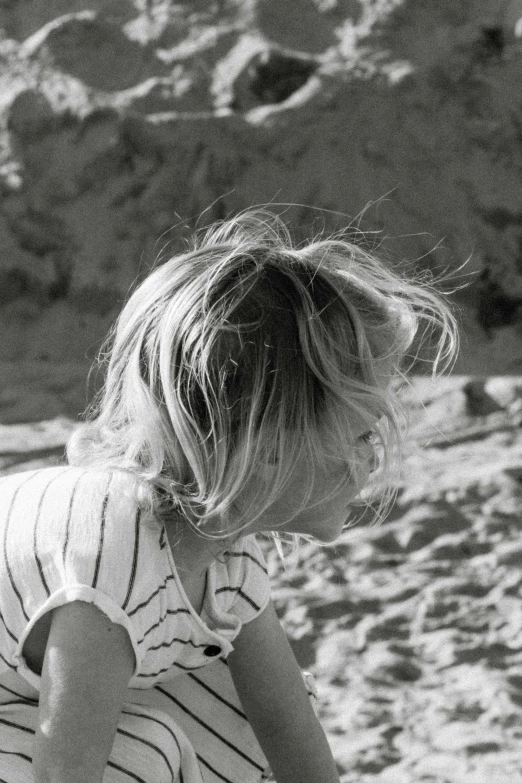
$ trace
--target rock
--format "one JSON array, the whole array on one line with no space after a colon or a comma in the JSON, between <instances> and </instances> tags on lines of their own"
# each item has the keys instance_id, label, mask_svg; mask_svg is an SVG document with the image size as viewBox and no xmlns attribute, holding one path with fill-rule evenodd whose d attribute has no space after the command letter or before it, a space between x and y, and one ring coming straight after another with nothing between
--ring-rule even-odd
<instances>
[{"instance_id":1,"label":"rock","mask_svg":"<svg viewBox=\"0 0 522 783\"><path fill-rule=\"evenodd\" d=\"M95 111L87 116L78 128L74 143L77 175L76 180L81 191L92 188L100 190L104 187L110 187L122 172L125 167L126 149L122 134L120 117L116 111L109 109Z\"/></svg>"},{"instance_id":2,"label":"rock","mask_svg":"<svg viewBox=\"0 0 522 783\"><path fill-rule=\"evenodd\" d=\"M44 256L53 251L62 251L70 247L70 240L67 236L63 222L56 215L33 212L11 221L11 228L18 240L20 247L38 256Z\"/></svg>"},{"instance_id":3,"label":"rock","mask_svg":"<svg viewBox=\"0 0 522 783\"><path fill-rule=\"evenodd\" d=\"M474 379L469 381L464 385L463 390L467 400L467 411L470 416L487 416L493 413L504 410L502 406L486 392L484 382L479 379Z\"/></svg>"},{"instance_id":4,"label":"rock","mask_svg":"<svg viewBox=\"0 0 522 783\"><path fill-rule=\"evenodd\" d=\"M0 26L6 31L9 36L19 41L23 41L28 38L54 20L71 12L81 12L86 4L81 0L55 0L51 3L43 3L38 0L29 0L23 4L15 3L5 3L0 10ZM131 0L90 0L89 9L111 22L123 24L134 16Z\"/></svg>"},{"instance_id":5,"label":"rock","mask_svg":"<svg viewBox=\"0 0 522 783\"><path fill-rule=\"evenodd\" d=\"M42 94L34 90L24 90L18 94L10 106L7 121L7 126L10 132L15 135L23 145L33 143L42 137L52 132L57 126L56 116L51 105Z\"/></svg>"},{"instance_id":6,"label":"rock","mask_svg":"<svg viewBox=\"0 0 522 783\"><path fill-rule=\"evenodd\" d=\"M0 307L8 308L12 315L22 299L25 303L27 312L33 312L37 318L41 307L48 298L48 293L57 282L57 269L53 257L45 252L50 249L49 243L61 241L62 237L51 229L46 235L46 229L38 217L32 216L37 223L25 222L26 218L16 218L12 221L5 221L0 215L0 231L3 237L3 242L0 252ZM37 258L29 251L34 250L36 244L41 250ZM20 234L26 230L25 241L20 242Z\"/></svg>"},{"instance_id":7,"label":"rock","mask_svg":"<svg viewBox=\"0 0 522 783\"><path fill-rule=\"evenodd\" d=\"M106 91L123 90L143 80L154 68L152 62L154 55L139 44L130 40L117 24L98 17L94 12L84 11L76 14L67 14L49 23L23 43L22 55L35 57L43 47L49 53L56 67L80 80L90 87Z\"/></svg>"},{"instance_id":8,"label":"rock","mask_svg":"<svg viewBox=\"0 0 522 783\"><path fill-rule=\"evenodd\" d=\"M522 398L522 381L518 377L495 376L489 378L485 381L484 388L485 392L503 408L508 409L517 404Z\"/></svg>"},{"instance_id":9,"label":"rock","mask_svg":"<svg viewBox=\"0 0 522 783\"><path fill-rule=\"evenodd\" d=\"M268 104L270 105L282 103L306 84L317 67L317 63L311 58L292 56L275 49L267 49L253 56L246 66L243 72L239 74L233 87L233 94L230 106L235 110L248 111L258 105Z\"/></svg>"},{"instance_id":10,"label":"rock","mask_svg":"<svg viewBox=\"0 0 522 783\"><path fill-rule=\"evenodd\" d=\"M195 71L179 66L179 75L174 79L166 77L152 77L139 85L125 91L118 96L118 106L128 111L141 113L147 115L160 115L166 113L183 113L212 112L213 107L209 93L210 81L209 74L204 70Z\"/></svg>"},{"instance_id":11,"label":"rock","mask_svg":"<svg viewBox=\"0 0 522 783\"><path fill-rule=\"evenodd\" d=\"M306 52L316 53L323 52L336 43L336 18L320 11L320 4L311 0L278 0L277 4L269 0L259 0L255 5L255 23L261 33L269 39L288 49ZM357 8L357 3L352 3L353 9Z\"/></svg>"},{"instance_id":12,"label":"rock","mask_svg":"<svg viewBox=\"0 0 522 783\"><path fill-rule=\"evenodd\" d=\"M0 114L9 119L10 137L0 139L6 154L6 204L14 191L23 191L27 211L18 217L26 228L29 210L62 223L73 282L86 277L86 267L94 265L100 288L125 291L160 235L175 225L232 214L254 203L286 202L295 205L285 213L300 237L322 222L328 231L361 217L361 227L379 228L387 238L379 252L401 258L418 258L425 268L457 270L467 287L458 296L465 341L458 364L460 372L515 372L522 364L520 336L522 281L517 267L522 199L516 107L522 70L517 54L518 4L507 4L500 9L490 0L476 0L472 7L442 3L430 9L407 0L399 4L311 0L253 0L247 4L151 4L137 10L131 2L53 3L30 2L0 9L0 20L12 38L3 42L0 55L6 65L0 76ZM432 406L433 419L426 434L450 428L464 406L471 418L487 417L485 390L460 388L451 398ZM119 236L133 237L123 244L104 224L99 243L86 238L106 215ZM75 303L79 286L69 285L69 303ZM141 163L144 158L152 163L145 177ZM150 182L153 191L139 203ZM106 110L105 121L91 119ZM115 273L104 274L104 265L110 265Z\"/></svg>"}]
</instances>

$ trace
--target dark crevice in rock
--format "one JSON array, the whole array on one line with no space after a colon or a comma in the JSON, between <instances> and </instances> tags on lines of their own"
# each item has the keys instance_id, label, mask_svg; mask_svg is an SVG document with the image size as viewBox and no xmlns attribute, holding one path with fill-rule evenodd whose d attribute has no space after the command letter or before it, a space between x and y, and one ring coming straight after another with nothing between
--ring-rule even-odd
<instances>
[{"instance_id":1,"label":"dark crevice in rock","mask_svg":"<svg viewBox=\"0 0 522 783\"><path fill-rule=\"evenodd\" d=\"M496 281L491 278L491 273L489 269L485 269L480 275L477 287L478 292L477 299L476 319L487 335L491 335L493 329L513 324L521 321L522 307L522 300L518 297L510 297Z\"/></svg>"},{"instance_id":2,"label":"dark crevice in rock","mask_svg":"<svg viewBox=\"0 0 522 783\"><path fill-rule=\"evenodd\" d=\"M485 417L497 412L502 411L502 406L497 403L485 390L485 381L482 379L474 379L465 383L463 387L463 392L466 398L466 407L468 415L473 416Z\"/></svg>"},{"instance_id":3,"label":"dark crevice in rock","mask_svg":"<svg viewBox=\"0 0 522 783\"><path fill-rule=\"evenodd\" d=\"M307 60L285 55L272 51L266 58L253 67L253 73L250 85L250 90L261 103L266 104L280 103L288 98L305 84L316 69L316 64Z\"/></svg>"},{"instance_id":4,"label":"dark crevice in rock","mask_svg":"<svg viewBox=\"0 0 522 783\"><path fill-rule=\"evenodd\" d=\"M486 26L482 28L481 35L479 42L479 53L484 60L499 58L503 55L506 44L506 37L504 29L500 26Z\"/></svg>"}]
</instances>

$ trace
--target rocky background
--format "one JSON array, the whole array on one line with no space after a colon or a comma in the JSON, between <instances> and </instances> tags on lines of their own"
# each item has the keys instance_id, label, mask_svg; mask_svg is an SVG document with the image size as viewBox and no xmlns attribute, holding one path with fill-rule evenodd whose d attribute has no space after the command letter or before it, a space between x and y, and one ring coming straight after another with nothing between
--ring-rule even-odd
<instances>
[{"instance_id":1,"label":"rocky background","mask_svg":"<svg viewBox=\"0 0 522 783\"><path fill-rule=\"evenodd\" d=\"M298 236L348 225L368 231L364 241L395 264L402 260L447 277L462 326L463 347L454 376L434 383L417 377L402 392L411 423L397 501L387 522L377 527L357 526L332 547L302 546L297 560L284 567L267 548L276 605L301 665L313 671L319 683L320 711L344 783L522 783L522 521L522 216L522 0L91 0L3 0L0 11L0 474L61 462L66 441L98 382L95 372L86 383L89 364L128 291L158 255L179 250L189 229L255 204L269 203L286 217Z\"/></svg>"},{"instance_id":2,"label":"rocky background","mask_svg":"<svg viewBox=\"0 0 522 783\"><path fill-rule=\"evenodd\" d=\"M7 374L19 375L18 362L37 363L29 377L66 362L88 364L134 279L144 273L159 252L173 252L182 245L186 230L258 203L292 203L293 207L273 207L284 214L298 235L347 225L372 231L364 240L394 263L403 259L451 277L445 287L456 288L465 341L457 370L466 373L517 373L522 368L522 272L519 259L522 239L522 0L48 0L4 0L0 5L0 237L0 359Z\"/></svg>"}]
</instances>

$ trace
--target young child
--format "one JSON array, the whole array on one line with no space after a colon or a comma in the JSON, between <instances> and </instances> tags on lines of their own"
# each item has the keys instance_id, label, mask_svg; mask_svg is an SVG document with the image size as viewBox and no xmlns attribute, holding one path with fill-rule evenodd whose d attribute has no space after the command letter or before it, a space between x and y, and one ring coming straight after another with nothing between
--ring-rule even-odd
<instances>
[{"instance_id":1,"label":"young child","mask_svg":"<svg viewBox=\"0 0 522 783\"><path fill-rule=\"evenodd\" d=\"M448 365L456 346L455 322L447 306L427 285L404 280L361 249L338 236L293 247L283 225L275 217L250 211L210 229L194 248L159 265L131 295L115 326L104 388L89 424L69 443L69 465L10 475L0 481L0 781L9 783L251 783L259 780L268 762L278 783L338 783L339 779L325 736L316 718L302 676L270 601L267 572L255 534L306 536L321 542L334 542L349 521L353 503L380 461L385 483L394 442L398 442L400 410L391 383L428 333L435 348L434 365Z\"/></svg>"}]
</instances>

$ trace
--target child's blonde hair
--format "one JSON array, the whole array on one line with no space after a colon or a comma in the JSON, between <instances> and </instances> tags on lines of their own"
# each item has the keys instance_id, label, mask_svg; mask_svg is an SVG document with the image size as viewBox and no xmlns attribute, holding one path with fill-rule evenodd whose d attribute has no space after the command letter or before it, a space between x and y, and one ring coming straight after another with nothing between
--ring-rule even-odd
<instances>
[{"instance_id":1,"label":"child's blonde hair","mask_svg":"<svg viewBox=\"0 0 522 783\"><path fill-rule=\"evenodd\" d=\"M400 440L400 407L390 382L400 376L423 342L434 343L433 369L446 368L456 351L457 335L454 318L444 300L425 283L405 280L357 245L338 235L294 247L283 221L264 211L252 210L209 228L192 250L160 264L132 293L114 328L104 389L89 417L95 429L80 431L68 446L71 463L127 470L142 480L140 502L157 514L169 513L174 506L186 513L187 521L203 536L219 539L248 528L281 493L297 460L304 456L320 462L328 456L338 457L356 469L357 451L351 424L355 416L376 431L382 445L384 477L389 472L391 450ZM248 508L237 509L234 500L267 459L278 467L269 486L258 481L258 491ZM326 423L335 440L335 454L326 455L317 435L318 426Z\"/></svg>"}]
</instances>

